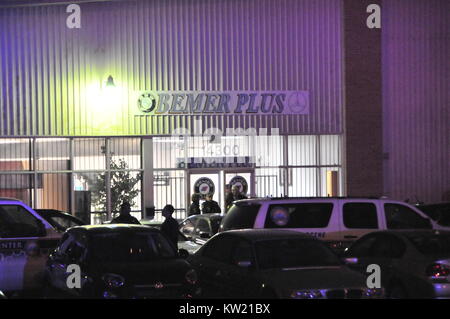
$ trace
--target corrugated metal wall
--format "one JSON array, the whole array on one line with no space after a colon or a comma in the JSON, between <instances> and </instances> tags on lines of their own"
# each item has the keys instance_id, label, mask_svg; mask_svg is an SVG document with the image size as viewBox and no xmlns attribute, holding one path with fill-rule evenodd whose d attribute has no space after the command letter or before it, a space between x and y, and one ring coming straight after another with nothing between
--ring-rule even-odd
<instances>
[{"instance_id":1,"label":"corrugated metal wall","mask_svg":"<svg viewBox=\"0 0 450 319\"><path fill-rule=\"evenodd\" d=\"M36 6L13 8L0 8L0 46L1 134L12 136L41 135L124 135L169 134L172 128L179 126L191 127L193 118L184 116L135 117L136 92L143 90L212 90L309 90L311 115L269 117L265 116L210 116L204 119L203 126L280 127L280 133L305 134L333 134L342 132L341 113L343 104L342 61L342 2L338 0L160 0L156 1L124 1L81 4L81 29L67 29L66 24L66 5ZM108 92L104 85L109 74L113 76L117 89L115 94Z\"/></svg>"},{"instance_id":2,"label":"corrugated metal wall","mask_svg":"<svg viewBox=\"0 0 450 319\"><path fill-rule=\"evenodd\" d=\"M415 201L417 196L419 200L429 202L446 200L450 201L450 2L446 0L383 0L383 46L383 105L384 111L385 191L389 196L403 200L408 199Z\"/></svg>"}]
</instances>

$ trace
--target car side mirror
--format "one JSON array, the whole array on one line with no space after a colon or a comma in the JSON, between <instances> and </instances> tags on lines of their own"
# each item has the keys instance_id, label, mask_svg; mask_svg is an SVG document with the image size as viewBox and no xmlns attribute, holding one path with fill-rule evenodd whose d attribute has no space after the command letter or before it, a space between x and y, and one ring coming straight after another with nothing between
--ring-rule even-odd
<instances>
[{"instance_id":1,"label":"car side mirror","mask_svg":"<svg viewBox=\"0 0 450 319\"><path fill-rule=\"evenodd\" d=\"M350 265L354 265L358 263L359 262L358 258L354 257L346 257L341 260L345 263L343 264Z\"/></svg>"},{"instance_id":2,"label":"car side mirror","mask_svg":"<svg viewBox=\"0 0 450 319\"><path fill-rule=\"evenodd\" d=\"M179 249L178 252L179 257L183 258L185 259L189 257L189 252L187 250L183 249Z\"/></svg>"},{"instance_id":3,"label":"car side mirror","mask_svg":"<svg viewBox=\"0 0 450 319\"><path fill-rule=\"evenodd\" d=\"M211 236L210 233L206 232L200 232L199 234L200 238L204 239L208 239L212 237Z\"/></svg>"}]
</instances>

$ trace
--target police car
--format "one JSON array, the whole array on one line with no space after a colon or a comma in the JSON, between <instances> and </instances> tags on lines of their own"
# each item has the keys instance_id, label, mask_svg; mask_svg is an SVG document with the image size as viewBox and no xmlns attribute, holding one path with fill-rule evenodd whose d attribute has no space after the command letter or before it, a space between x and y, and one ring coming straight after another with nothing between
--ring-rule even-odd
<instances>
[{"instance_id":1,"label":"police car","mask_svg":"<svg viewBox=\"0 0 450 319\"><path fill-rule=\"evenodd\" d=\"M28 206L19 200L7 198L0 198L0 292L9 293L39 289L43 283L43 273L49 252L55 248L61 236L49 223Z\"/></svg>"},{"instance_id":2,"label":"police car","mask_svg":"<svg viewBox=\"0 0 450 319\"><path fill-rule=\"evenodd\" d=\"M406 229L443 229L418 209L403 202L381 198L320 197L313 198L276 198L248 199L236 201L232 207L222 220L220 231L236 229L257 228L288 229L303 232L309 234L325 241L336 251L341 252L358 238L367 233L379 230Z\"/></svg>"}]
</instances>

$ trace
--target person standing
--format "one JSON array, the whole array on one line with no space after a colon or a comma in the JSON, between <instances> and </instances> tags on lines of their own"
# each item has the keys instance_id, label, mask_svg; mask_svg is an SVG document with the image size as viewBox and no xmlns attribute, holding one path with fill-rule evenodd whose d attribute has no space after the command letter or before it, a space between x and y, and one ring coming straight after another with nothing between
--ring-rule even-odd
<instances>
[{"instance_id":1,"label":"person standing","mask_svg":"<svg viewBox=\"0 0 450 319\"><path fill-rule=\"evenodd\" d=\"M237 200L246 199L247 197L241 193L239 186L235 185L231 188L231 192L229 192L227 196L225 201L226 207L226 213L231 207L233 202Z\"/></svg>"},{"instance_id":2,"label":"person standing","mask_svg":"<svg viewBox=\"0 0 450 319\"><path fill-rule=\"evenodd\" d=\"M220 215L221 211L219 204L215 201L213 199L213 195L212 193L208 193L205 197L205 201L202 205L202 214L212 214L216 213Z\"/></svg>"},{"instance_id":3,"label":"person standing","mask_svg":"<svg viewBox=\"0 0 450 319\"><path fill-rule=\"evenodd\" d=\"M248 198L243 194L241 193L240 188L239 186L235 185L233 185L231 192L232 192L233 200L234 201L244 199Z\"/></svg>"},{"instance_id":4,"label":"person standing","mask_svg":"<svg viewBox=\"0 0 450 319\"><path fill-rule=\"evenodd\" d=\"M171 205L167 205L163 208L162 212L162 216L166 218L165 219L161 226L161 230L162 232L176 249L178 250L179 223L172 217L172 215L174 211L174 207Z\"/></svg>"},{"instance_id":5,"label":"person standing","mask_svg":"<svg viewBox=\"0 0 450 319\"><path fill-rule=\"evenodd\" d=\"M201 214L200 205L200 196L198 193L194 193L191 197L192 202L189 207L188 212L188 217L194 215Z\"/></svg>"},{"instance_id":6,"label":"person standing","mask_svg":"<svg viewBox=\"0 0 450 319\"><path fill-rule=\"evenodd\" d=\"M127 202L123 202L120 207L120 212L119 216L113 219L110 223L112 224L116 224L120 223L123 224L140 224L140 223L135 217L131 216L131 205Z\"/></svg>"}]
</instances>

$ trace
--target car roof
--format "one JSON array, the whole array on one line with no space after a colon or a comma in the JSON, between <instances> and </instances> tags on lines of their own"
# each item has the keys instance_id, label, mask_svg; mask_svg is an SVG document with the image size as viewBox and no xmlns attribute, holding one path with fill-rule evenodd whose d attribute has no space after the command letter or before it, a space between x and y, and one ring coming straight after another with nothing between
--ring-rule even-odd
<instances>
[{"instance_id":1,"label":"car roof","mask_svg":"<svg viewBox=\"0 0 450 319\"><path fill-rule=\"evenodd\" d=\"M75 230L79 230L84 231L90 233L99 233L118 232L141 231L147 231L158 232L158 229L149 227L145 225L125 224L104 224L100 225L91 225L75 226L70 228L71 231Z\"/></svg>"},{"instance_id":2,"label":"car roof","mask_svg":"<svg viewBox=\"0 0 450 319\"><path fill-rule=\"evenodd\" d=\"M0 197L0 201L11 201L18 202L22 202L21 200L14 198L4 197Z\"/></svg>"},{"instance_id":3,"label":"car roof","mask_svg":"<svg viewBox=\"0 0 450 319\"><path fill-rule=\"evenodd\" d=\"M287 239L294 238L311 239L316 240L314 237L304 233L293 231L288 230L266 229L242 229L238 230L229 230L218 234L223 235L229 235L256 242L257 241L262 241L270 239L270 240L277 239Z\"/></svg>"},{"instance_id":4,"label":"car roof","mask_svg":"<svg viewBox=\"0 0 450 319\"><path fill-rule=\"evenodd\" d=\"M331 200L335 199L356 200L387 200L392 201L391 199L384 197L369 197L347 196L343 196L341 197L269 197L255 198L243 199L234 201L234 203L250 203L255 202L278 201L301 200Z\"/></svg>"}]
</instances>

